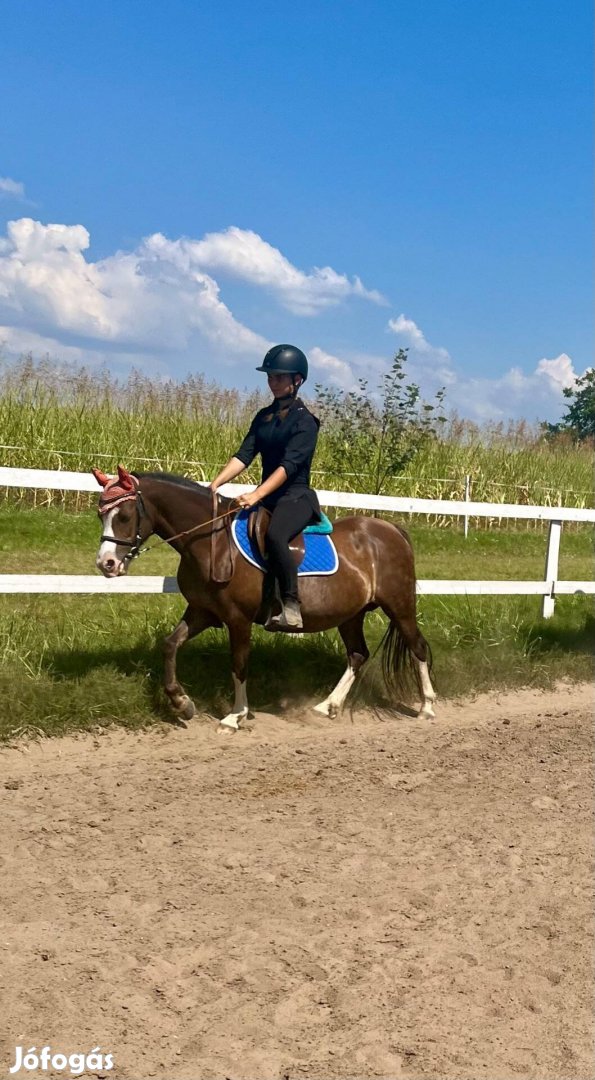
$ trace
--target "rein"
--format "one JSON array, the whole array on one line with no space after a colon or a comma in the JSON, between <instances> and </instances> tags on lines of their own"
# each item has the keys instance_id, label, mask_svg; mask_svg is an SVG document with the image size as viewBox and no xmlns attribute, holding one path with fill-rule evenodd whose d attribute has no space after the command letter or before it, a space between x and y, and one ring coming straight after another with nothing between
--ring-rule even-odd
<instances>
[{"instance_id":1,"label":"rein","mask_svg":"<svg viewBox=\"0 0 595 1080\"><path fill-rule=\"evenodd\" d=\"M100 537L100 542L108 541L120 546L130 547L130 551L125 555L122 561L128 563L134 559L164 543L170 544L177 540L238 512L238 508L234 508L217 515L206 521L180 532L169 538L157 538L154 543L141 548L142 539L140 528L143 516L147 516L142 495L138 486L135 491L123 497L118 497L99 508L99 513L104 514L127 501L135 500L137 512L136 538L132 541L119 539L113 536L108 536L104 534ZM214 500L217 496L213 491Z\"/></svg>"},{"instance_id":2,"label":"rein","mask_svg":"<svg viewBox=\"0 0 595 1080\"><path fill-rule=\"evenodd\" d=\"M188 535L193 532L199 529L207 526L238 512L237 507L215 516L208 520L181 532L168 539L158 538L155 543L145 548L138 552L139 555L148 551L163 543L172 543L173 541Z\"/></svg>"}]
</instances>

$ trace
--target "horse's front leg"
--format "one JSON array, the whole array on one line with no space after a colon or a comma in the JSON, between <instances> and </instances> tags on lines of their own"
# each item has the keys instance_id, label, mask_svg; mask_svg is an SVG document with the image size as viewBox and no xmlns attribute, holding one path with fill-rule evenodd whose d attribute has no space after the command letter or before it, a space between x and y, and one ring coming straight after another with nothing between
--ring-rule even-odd
<instances>
[{"instance_id":1,"label":"horse's front leg","mask_svg":"<svg viewBox=\"0 0 595 1080\"><path fill-rule=\"evenodd\" d=\"M249 712L246 687L248 658L250 649L252 624L239 614L237 618L231 619L228 623L232 660L232 672L235 694L233 708L220 722L221 726L226 730L238 730L241 722L247 717Z\"/></svg>"},{"instance_id":2,"label":"horse's front leg","mask_svg":"<svg viewBox=\"0 0 595 1080\"><path fill-rule=\"evenodd\" d=\"M172 633L164 639L164 689L169 698L174 712L184 720L190 720L196 713L196 708L194 703L184 690L177 678L176 667L176 657L178 648L203 630L215 624L207 611L195 610L188 606L181 620Z\"/></svg>"}]
</instances>

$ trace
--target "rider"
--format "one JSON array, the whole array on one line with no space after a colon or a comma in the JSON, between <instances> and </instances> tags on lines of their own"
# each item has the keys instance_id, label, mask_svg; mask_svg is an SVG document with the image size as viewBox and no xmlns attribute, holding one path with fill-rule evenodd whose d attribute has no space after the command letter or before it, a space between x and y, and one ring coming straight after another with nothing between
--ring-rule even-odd
<instances>
[{"instance_id":1,"label":"rider","mask_svg":"<svg viewBox=\"0 0 595 1080\"><path fill-rule=\"evenodd\" d=\"M304 352L292 345L281 344L269 349L257 370L266 373L274 401L256 414L239 449L211 484L212 491L237 477L260 452L262 463L262 479L255 491L238 496L237 502L243 508L249 508L260 502L272 515L267 534L267 549L270 569L277 580L282 601L282 613L268 618L265 629L297 631L303 626L297 587L297 570L289 549L289 542L308 525L321 519L321 513L316 493L310 486L310 468L318 436L319 422L296 394L308 375L308 362Z\"/></svg>"}]
</instances>

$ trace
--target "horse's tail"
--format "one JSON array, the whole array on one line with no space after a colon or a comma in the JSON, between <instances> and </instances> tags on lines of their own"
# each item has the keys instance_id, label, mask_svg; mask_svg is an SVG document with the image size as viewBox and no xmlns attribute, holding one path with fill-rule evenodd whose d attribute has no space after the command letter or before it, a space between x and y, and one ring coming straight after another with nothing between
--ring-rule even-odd
<instances>
[{"instance_id":1,"label":"horse's tail","mask_svg":"<svg viewBox=\"0 0 595 1080\"><path fill-rule=\"evenodd\" d=\"M406 694L411 684L411 674L413 670L413 661L411 652L397 624L391 620L381 642L381 658L383 678L387 688L399 696Z\"/></svg>"},{"instance_id":2,"label":"horse's tail","mask_svg":"<svg viewBox=\"0 0 595 1080\"><path fill-rule=\"evenodd\" d=\"M387 688L399 696L406 696L414 685L420 692L422 688L420 681L419 672L412 649L395 622L391 620L380 643L381 653L382 672ZM427 656L428 674L432 676L433 666L433 658L430 644L423 638Z\"/></svg>"}]
</instances>

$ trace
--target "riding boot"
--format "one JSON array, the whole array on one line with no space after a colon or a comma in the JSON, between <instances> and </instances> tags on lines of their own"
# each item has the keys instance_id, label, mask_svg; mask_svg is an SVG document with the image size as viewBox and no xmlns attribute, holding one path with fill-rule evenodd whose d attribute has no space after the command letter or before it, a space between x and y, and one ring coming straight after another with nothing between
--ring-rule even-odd
<instances>
[{"instance_id":1,"label":"riding boot","mask_svg":"<svg viewBox=\"0 0 595 1080\"><path fill-rule=\"evenodd\" d=\"M265 628L272 631L291 632L300 632L303 628L303 623L299 601L289 598L284 600L281 613L270 618Z\"/></svg>"}]
</instances>

